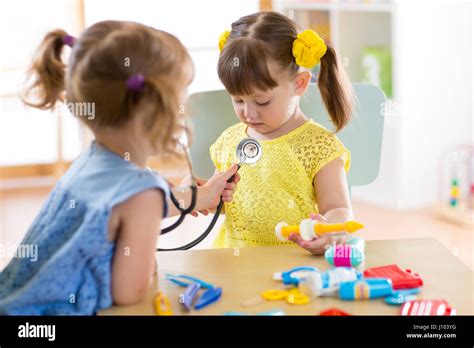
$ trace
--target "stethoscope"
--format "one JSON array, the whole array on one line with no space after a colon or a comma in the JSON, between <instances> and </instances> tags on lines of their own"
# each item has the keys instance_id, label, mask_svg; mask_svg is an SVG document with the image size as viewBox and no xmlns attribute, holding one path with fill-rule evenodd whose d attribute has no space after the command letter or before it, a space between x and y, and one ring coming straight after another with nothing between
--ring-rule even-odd
<instances>
[{"instance_id":1,"label":"stethoscope","mask_svg":"<svg viewBox=\"0 0 474 348\"><path fill-rule=\"evenodd\" d=\"M177 228L184 220L185 216L193 211L196 205L197 193L196 179L194 173L188 147L181 142L191 177L191 183L190 188L192 192L191 202L187 208L182 208L181 205L170 189L170 196L171 200L175 206L180 212L180 216L176 222L160 231L162 235L170 232ZM238 161L238 170L244 164L255 164L260 158L262 154L262 148L257 140L250 138L245 138L239 142L236 148L236 154ZM222 196L213 217L207 229L197 238L191 242L180 247L167 249L157 248L157 251L168 251L187 250L197 245L207 237L214 227L219 217L223 205ZM232 182L233 178L232 176L227 182Z\"/></svg>"}]
</instances>

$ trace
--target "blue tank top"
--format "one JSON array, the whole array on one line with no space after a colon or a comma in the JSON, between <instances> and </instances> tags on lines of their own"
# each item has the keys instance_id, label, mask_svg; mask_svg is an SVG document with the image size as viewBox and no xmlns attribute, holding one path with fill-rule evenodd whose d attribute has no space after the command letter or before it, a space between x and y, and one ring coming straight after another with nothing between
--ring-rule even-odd
<instances>
[{"instance_id":1,"label":"blue tank top","mask_svg":"<svg viewBox=\"0 0 474 348\"><path fill-rule=\"evenodd\" d=\"M78 157L53 189L20 245L24 249L37 250L36 257L22 257L18 251L0 275L0 312L5 314L20 315L54 315L58 314L89 315L112 305L111 284L111 267L116 244L108 240L108 221L113 207L138 193L153 188L162 190L167 200L169 196L169 188L165 180L150 170L137 167L94 141L88 149ZM163 217L167 215L167 204L165 199Z\"/></svg>"}]
</instances>

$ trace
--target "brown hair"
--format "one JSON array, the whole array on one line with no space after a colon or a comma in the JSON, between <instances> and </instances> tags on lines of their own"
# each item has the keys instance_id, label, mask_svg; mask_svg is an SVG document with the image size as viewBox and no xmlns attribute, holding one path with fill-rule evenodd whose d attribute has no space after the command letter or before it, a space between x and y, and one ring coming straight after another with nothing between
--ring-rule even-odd
<instances>
[{"instance_id":1,"label":"brown hair","mask_svg":"<svg viewBox=\"0 0 474 348\"><path fill-rule=\"evenodd\" d=\"M218 75L228 92L232 95L250 95L256 89L266 91L279 85L272 76L268 66L268 62L275 62L283 70L294 76L301 69L296 63L292 53L292 47L298 33L298 29L294 21L279 13L270 11L265 11L242 17L232 24L232 29L219 58L218 65ZM325 106L338 132L346 125L350 119L353 107L353 96L352 87L336 52L327 42L327 51L321 59L318 86Z\"/></svg>"},{"instance_id":2,"label":"brown hair","mask_svg":"<svg viewBox=\"0 0 474 348\"><path fill-rule=\"evenodd\" d=\"M118 127L123 125L138 113L145 113L145 125L151 142L157 151L175 152L177 145L175 134L182 125L180 94L192 77L192 62L185 48L177 38L170 34L138 23L117 21L103 21L90 26L74 43L67 68L61 58L64 45L64 37L68 34L63 30L54 30L47 34L38 49L28 73L27 84L22 98L25 104L42 109L53 109L58 101L66 101L70 103L94 103L95 115L93 120L75 115L94 131L103 127ZM144 75L144 87L138 90L127 89L126 79L138 74Z\"/></svg>"}]
</instances>

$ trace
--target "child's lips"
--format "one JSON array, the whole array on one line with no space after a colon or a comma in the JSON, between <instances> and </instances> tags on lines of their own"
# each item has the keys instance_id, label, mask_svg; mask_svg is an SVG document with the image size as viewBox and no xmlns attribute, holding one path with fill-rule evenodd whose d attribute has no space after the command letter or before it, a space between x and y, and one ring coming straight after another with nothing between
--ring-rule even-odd
<instances>
[{"instance_id":1,"label":"child's lips","mask_svg":"<svg viewBox=\"0 0 474 348\"><path fill-rule=\"evenodd\" d=\"M247 122L247 125L252 127L256 127L264 125L264 123L255 123Z\"/></svg>"}]
</instances>

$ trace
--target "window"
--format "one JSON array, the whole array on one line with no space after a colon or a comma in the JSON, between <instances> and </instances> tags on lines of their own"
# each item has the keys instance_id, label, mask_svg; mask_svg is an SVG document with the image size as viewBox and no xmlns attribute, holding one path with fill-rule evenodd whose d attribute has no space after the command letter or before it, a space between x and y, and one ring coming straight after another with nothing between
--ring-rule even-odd
<instances>
[{"instance_id":1,"label":"window","mask_svg":"<svg viewBox=\"0 0 474 348\"><path fill-rule=\"evenodd\" d=\"M66 112L60 110L57 114L24 107L17 95L20 85L24 81L26 69L37 47L46 33L54 28L62 28L76 36L86 27L98 21L109 19L137 21L169 32L177 36L189 50L195 64L196 72L195 79L189 89L189 93L205 90L222 88L216 70L218 55L217 41L221 33L230 28L231 23L241 16L259 11L259 0L229 1L203 0L199 1L184 0L164 1L136 0L50 0L44 1L18 0L5 2L0 5L0 20L2 32L0 39L2 50L0 57L0 166L12 166L26 164L48 163L73 160L81 150L81 131L78 120Z\"/></svg>"}]
</instances>

